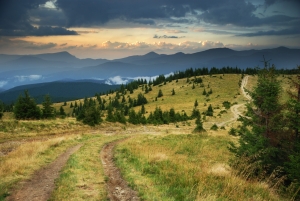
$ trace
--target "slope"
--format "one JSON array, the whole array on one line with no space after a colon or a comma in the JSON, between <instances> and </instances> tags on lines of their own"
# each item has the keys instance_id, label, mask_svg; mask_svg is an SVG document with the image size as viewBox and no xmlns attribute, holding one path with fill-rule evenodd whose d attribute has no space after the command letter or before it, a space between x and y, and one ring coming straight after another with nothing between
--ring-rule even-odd
<instances>
[{"instance_id":1,"label":"slope","mask_svg":"<svg viewBox=\"0 0 300 201\"><path fill-rule=\"evenodd\" d=\"M110 85L84 81L82 82L66 82L59 81L55 82L27 85L21 86L13 88L4 92L0 93L0 99L5 103L9 103L13 102L17 99L19 95L23 95L23 90L28 90L30 95L35 99L37 103L42 103L44 95L49 94L53 102L61 102L80 98L93 96L97 93L105 93L110 90L113 90L119 87L118 85Z\"/></svg>"}]
</instances>

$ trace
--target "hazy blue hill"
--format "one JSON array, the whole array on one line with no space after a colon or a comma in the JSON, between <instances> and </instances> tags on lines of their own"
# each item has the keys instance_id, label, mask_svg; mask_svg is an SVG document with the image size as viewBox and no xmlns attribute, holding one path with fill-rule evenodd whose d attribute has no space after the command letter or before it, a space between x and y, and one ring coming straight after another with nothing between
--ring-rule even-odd
<instances>
[{"instance_id":1,"label":"hazy blue hill","mask_svg":"<svg viewBox=\"0 0 300 201\"><path fill-rule=\"evenodd\" d=\"M44 60L53 61L63 61L69 63L79 62L77 61L81 59L79 59L76 57L70 54L69 52L63 51L64 52L50 53L34 55L36 57Z\"/></svg>"},{"instance_id":2,"label":"hazy blue hill","mask_svg":"<svg viewBox=\"0 0 300 201\"><path fill-rule=\"evenodd\" d=\"M15 60L23 56L21 55L12 55L0 54L0 64L3 63L4 63Z\"/></svg>"},{"instance_id":3,"label":"hazy blue hill","mask_svg":"<svg viewBox=\"0 0 300 201\"><path fill-rule=\"evenodd\" d=\"M36 99L37 103L41 103L43 100L43 96L47 94L51 96L53 102L58 102L77 99L86 97L90 97L95 95L95 93L101 93L109 91L107 90L115 89L119 87L119 85L110 85L91 82L82 82L76 81L74 82L57 82L43 83L27 85L19 86L0 93L0 100L6 103L10 103L16 100L20 94L22 95L24 94L24 90L28 90L31 97Z\"/></svg>"},{"instance_id":4,"label":"hazy blue hill","mask_svg":"<svg viewBox=\"0 0 300 201\"><path fill-rule=\"evenodd\" d=\"M144 55L130 56L125 58L113 60L115 61L125 63L138 63L142 61L147 60L158 58L162 56L163 55L160 55L154 52L150 52Z\"/></svg>"},{"instance_id":5,"label":"hazy blue hill","mask_svg":"<svg viewBox=\"0 0 300 201\"><path fill-rule=\"evenodd\" d=\"M41 80L23 79L18 79L25 76L37 75L41 76L44 82L48 82L65 79L107 79L116 76L126 77L151 76L170 73L180 70L184 70L188 68L200 68L204 67L209 68L214 67L221 68L226 66L242 68L263 66L262 60L264 55L267 60L271 60L271 64L275 64L277 68L284 68L291 69L300 64L300 49L292 49L284 47L270 49L237 51L227 48L216 48L190 54L179 52L175 54L167 55L153 52L143 55L137 55L114 60L98 59L79 59L67 52L63 52L25 56L15 55L0 55L0 82L1 81L6 83L5 88L9 88L23 84L28 84L35 83Z\"/></svg>"},{"instance_id":6,"label":"hazy blue hill","mask_svg":"<svg viewBox=\"0 0 300 201\"><path fill-rule=\"evenodd\" d=\"M23 56L19 58L15 60L14 60L1 64L0 72L1 71L14 70L32 68L41 69L45 69L45 71L50 70L50 71L54 68L58 69L59 68L67 67L71 66L67 63L63 61L49 61L33 56Z\"/></svg>"},{"instance_id":7,"label":"hazy blue hill","mask_svg":"<svg viewBox=\"0 0 300 201\"><path fill-rule=\"evenodd\" d=\"M75 71L67 73L71 75L71 76L76 78L81 77L86 79L89 78L99 78L103 79L115 76L136 76L141 75L137 73L141 72L144 68L144 66L139 65L120 62L108 62L95 66L85 67Z\"/></svg>"},{"instance_id":8,"label":"hazy blue hill","mask_svg":"<svg viewBox=\"0 0 300 201\"><path fill-rule=\"evenodd\" d=\"M81 67L94 66L99 65L110 61L106 59L94 59L88 58L86 59L82 59L78 61L77 66L77 67Z\"/></svg>"}]
</instances>

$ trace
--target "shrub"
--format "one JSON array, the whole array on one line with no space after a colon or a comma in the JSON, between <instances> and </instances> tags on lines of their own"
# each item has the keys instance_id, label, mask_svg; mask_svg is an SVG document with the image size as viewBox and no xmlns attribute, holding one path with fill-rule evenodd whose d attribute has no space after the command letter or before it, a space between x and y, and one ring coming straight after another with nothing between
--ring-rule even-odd
<instances>
[{"instance_id":1,"label":"shrub","mask_svg":"<svg viewBox=\"0 0 300 201\"><path fill-rule=\"evenodd\" d=\"M215 124L209 129L214 130L218 130L218 126Z\"/></svg>"}]
</instances>

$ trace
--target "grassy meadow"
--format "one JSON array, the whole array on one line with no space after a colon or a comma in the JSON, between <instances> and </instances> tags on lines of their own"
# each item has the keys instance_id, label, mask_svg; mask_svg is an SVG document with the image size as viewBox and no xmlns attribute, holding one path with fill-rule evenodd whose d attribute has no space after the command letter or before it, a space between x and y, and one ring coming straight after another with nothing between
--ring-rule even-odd
<instances>
[{"instance_id":1,"label":"grassy meadow","mask_svg":"<svg viewBox=\"0 0 300 201\"><path fill-rule=\"evenodd\" d=\"M142 92L149 102L145 105L147 117L158 106L164 111L174 108L176 112L185 112L190 116L196 99L200 113L205 112L211 103L214 110L214 116L203 119L206 132L201 134L191 134L195 126L195 119L174 124L156 126L152 125L135 125L104 122L98 126L90 127L79 122L74 118L70 117L47 120L18 121L14 119L12 114L6 113L0 123L0 200L4 200L21 181L29 178L37 170L51 162L71 146L81 143L82 147L71 156L56 182L56 187L50 200L102 200L106 200L107 194L105 184L107 179L104 175L99 153L104 144L122 138L134 136L118 145L116 149L116 162L125 178L133 188L137 190L142 200L290 200L277 194L277 187L271 186L270 183L256 180L248 180L246 175L238 175L229 165L230 159L234 156L227 150L228 142L237 140L238 138L228 135L230 128L240 125L235 121L229 121L222 129L210 130L212 124L227 121L233 117L231 110L223 107L222 102L228 101L232 104L242 104L247 102L240 91L239 83L242 75L227 75L201 76L204 85L195 84L193 89L193 78L176 80L158 86L154 86L148 94L144 94L142 85L132 94L126 93L125 98L135 98ZM281 77L283 86L283 100L287 99L286 91L291 83L292 76ZM252 89L258 78L250 75L246 89ZM71 115L72 111L70 104L74 105L76 101L69 101L63 108L67 114ZM113 99L116 93L100 96L106 100ZM204 89L208 92L211 88L213 92L210 96L202 95ZM55 103L54 106L58 112L63 103ZM155 100L160 88L164 96ZM243 113L244 107L237 108ZM140 106L135 108L136 111L141 110ZM174 88L176 95L171 95ZM76 100L77 104L84 100Z\"/></svg>"},{"instance_id":2,"label":"grassy meadow","mask_svg":"<svg viewBox=\"0 0 300 201\"><path fill-rule=\"evenodd\" d=\"M145 135L130 139L118 147L116 154L117 163L120 167L125 177L135 189L137 189L143 200L286 200L282 197L275 194L275 189L270 189L267 183L262 183L258 181L246 181L245 177L237 175L228 165L231 155L227 149L228 142L231 140L229 136L215 136L192 134L187 135L163 135L157 136Z\"/></svg>"}]
</instances>

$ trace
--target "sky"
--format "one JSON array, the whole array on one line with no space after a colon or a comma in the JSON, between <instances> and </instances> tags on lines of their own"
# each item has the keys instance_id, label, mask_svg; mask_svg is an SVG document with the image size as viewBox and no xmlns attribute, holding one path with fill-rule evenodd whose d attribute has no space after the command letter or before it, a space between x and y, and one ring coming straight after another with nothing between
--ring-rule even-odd
<instances>
[{"instance_id":1,"label":"sky","mask_svg":"<svg viewBox=\"0 0 300 201\"><path fill-rule=\"evenodd\" d=\"M152 51L161 54L173 54L178 52L191 53L202 51L209 49L226 47L236 50L261 49L283 46L291 48L300 48L300 0L171 0L0 0L0 54L35 54L67 51L79 58L99 58L114 59L134 55L142 55Z\"/></svg>"}]
</instances>

